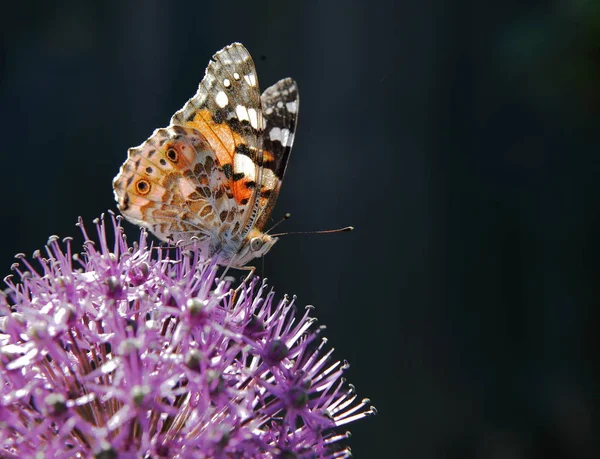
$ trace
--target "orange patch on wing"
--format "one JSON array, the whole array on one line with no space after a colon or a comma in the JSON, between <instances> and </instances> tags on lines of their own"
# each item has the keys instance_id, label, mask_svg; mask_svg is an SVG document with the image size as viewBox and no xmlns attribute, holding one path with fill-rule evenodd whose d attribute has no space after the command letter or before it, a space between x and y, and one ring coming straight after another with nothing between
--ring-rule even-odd
<instances>
[{"instance_id":1,"label":"orange patch on wing","mask_svg":"<svg viewBox=\"0 0 600 459\"><path fill-rule=\"evenodd\" d=\"M265 150L263 150L263 161L266 162L270 162L275 161L275 159L274 155L270 152Z\"/></svg>"},{"instance_id":2,"label":"orange patch on wing","mask_svg":"<svg viewBox=\"0 0 600 459\"><path fill-rule=\"evenodd\" d=\"M246 178L233 182L233 186L232 189L235 199L237 203L243 205L249 202L251 197L254 190L253 188L249 188L246 184L251 181Z\"/></svg>"},{"instance_id":3,"label":"orange patch on wing","mask_svg":"<svg viewBox=\"0 0 600 459\"><path fill-rule=\"evenodd\" d=\"M261 195L260 202L260 206L266 208L269 203L270 199L270 198L262 196ZM268 209L270 209L275 206L272 206Z\"/></svg>"},{"instance_id":4,"label":"orange patch on wing","mask_svg":"<svg viewBox=\"0 0 600 459\"><path fill-rule=\"evenodd\" d=\"M226 122L218 123L214 121L210 112L205 108L196 112L193 120L186 122L186 127L190 127L196 129L205 137L216 154L221 166L228 164L232 164L236 145L244 144L244 140L239 134L235 132L228 126Z\"/></svg>"}]
</instances>

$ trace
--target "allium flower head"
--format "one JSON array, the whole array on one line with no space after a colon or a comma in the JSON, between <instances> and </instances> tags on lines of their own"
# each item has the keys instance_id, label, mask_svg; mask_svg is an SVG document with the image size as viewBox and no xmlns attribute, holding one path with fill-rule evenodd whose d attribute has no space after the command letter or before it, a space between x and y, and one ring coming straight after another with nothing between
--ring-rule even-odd
<instances>
[{"instance_id":1,"label":"allium flower head","mask_svg":"<svg viewBox=\"0 0 600 459\"><path fill-rule=\"evenodd\" d=\"M196 250L153 248L142 230L140 240L129 246L117 217L110 215L111 224L102 219L96 221L97 242L93 242L80 222L85 241L82 254L72 254L72 239L50 238L44 254L35 252L31 261L22 256L12 269L17 274L6 277L7 290L0 300L0 457L115 458L339 458L351 455L343 441L349 436L339 427L375 412L367 400L360 400L341 377L348 364L332 361L320 328L315 328L310 307L298 318L293 298L276 301L264 281L244 282L235 294L227 281L216 278L217 266L198 259Z\"/></svg>"}]
</instances>

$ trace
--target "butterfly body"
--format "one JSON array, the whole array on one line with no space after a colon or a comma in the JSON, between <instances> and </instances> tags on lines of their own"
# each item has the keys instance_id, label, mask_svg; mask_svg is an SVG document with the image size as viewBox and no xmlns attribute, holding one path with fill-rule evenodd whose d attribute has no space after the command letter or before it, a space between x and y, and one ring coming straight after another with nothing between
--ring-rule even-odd
<instances>
[{"instance_id":1,"label":"butterfly body","mask_svg":"<svg viewBox=\"0 0 600 459\"><path fill-rule=\"evenodd\" d=\"M194 240L204 259L213 258L220 264L235 267L243 267L254 258L266 254L278 239L262 232L277 198L291 149L297 120L298 96L295 82L289 78L281 80L260 95L255 68L248 51L239 43L235 43L214 54L196 94L172 118L169 127L155 130L151 137L139 146L129 150L128 158L112 184L119 209L129 221L147 228L163 241L188 244Z\"/></svg>"}]
</instances>

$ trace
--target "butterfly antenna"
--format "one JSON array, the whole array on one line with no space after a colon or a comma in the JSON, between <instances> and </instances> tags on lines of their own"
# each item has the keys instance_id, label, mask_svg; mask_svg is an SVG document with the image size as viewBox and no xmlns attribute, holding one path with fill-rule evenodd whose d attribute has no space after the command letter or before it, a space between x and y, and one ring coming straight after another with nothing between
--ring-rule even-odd
<instances>
[{"instance_id":1,"label":"butterfly antenna","mask_svg":"<svg viewBox=\"0 0 600 459\"><path fill-rule=\"evenodd\" d=\"M290 213L286 213L280 220L273 225L270 229L265 232L265 234L267 234L282 223L292 217Z\"/></svg>"},{"instance_id":2,"label":"butterfly antenna","mask_svg":"<svg viewBox=\"0 0 600 459\"><path fill-rule=\"evenodd\" d=\"M286 235L299 234L325 234L354 231L354 227L352 226L349 226L341 228L328 230L309 231L295 232L280 233L269 235L272 237L277 237Z\"/></svg>"}]
</instances>

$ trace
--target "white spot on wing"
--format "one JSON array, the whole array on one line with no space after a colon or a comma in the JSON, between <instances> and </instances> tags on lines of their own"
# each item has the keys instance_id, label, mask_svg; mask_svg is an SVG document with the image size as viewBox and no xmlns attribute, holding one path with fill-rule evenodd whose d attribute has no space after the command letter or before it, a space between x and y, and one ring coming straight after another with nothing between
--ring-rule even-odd
<instances>
[{"instance_id":1,"label":"white spot on wing","mask_svg":"<svg viewBox=\"0 0 600 459\"><path fill-rule=\"evenodd\" d=\"M231 83L229 79L225 78L223 81L223 85L227 88L229 88L231 85Z\"/></svg>"},{"instance_id":2,"label":"white spot on wing","mask_svg":"<svg viewBox=\"0 0 600 459\"><path fill-rule=\"evenodd\" d=\"M234 72L233 76L235 80L240 80L241 77L240 76L237 72Z\"/></svg>"},{"instance_id":3,"label":"white spot on wing","mask_svg":"<svg viewBox=\"0 0 600 459\"><path fill-rule=\"evenodd\" d=\"M289 129L280 129L279 127L275 127L270 130L269 135L271 141L278 141L284 146L291 146L290 137L291 137L291 133Z\"/></svg>"},{"instance_id":4,"label":"white spot on wing","mask_svg":"<svg viewBox=\"0 0 600 459\"><path fill-rule=\"evenodd\" d=\"M249 120L251 125L254 129L258 129L258 115L256 110L252 108L248 109L249 118L251 119Z\"/></svg>"},{"instance_id":5,"label":"white spot on wing","mask_svg":"<svg viewBox=\"0 0 600 459\"><path fill-rule=\"evenodd\" d=\"M268 169L269 168L264 168L262 172L261 178L261 182L262 188L268 190L272 190L276 188L279 182L279 180L272 170Z\"/></svg>"},{"instance_id":6,"label":"white spot on wing","mask_svg":"<svg viewBox=\"0 0 600 459\"><path fill-rule=\"evenodd\" d=\"M239 173L242 172L247 179L254 181L255 179L255 165L251 159L247 156L242 154L236 154L234 157L234 164L233 168L235 173ZM264 176L264 170L263 173Z\"/></svg>"},{"instance_id":7,"label":"white spot on wing","mask_svg":"<svg viewBox=\"0 0 600 459\"><path fill-rule=\"evenodd\" d=\"M255 87L256 85L256 78L254 74L252 73L249 74L244 76L244 78L248 84L252 87Z\"/></svg>"},{"instance_id":8,"label":"white spot on wing","mask_svg":"<svg viewBox=\"0 0 600 459\"><path fill-rule=\"evenodd\" d=\"M283 108L283 103L282 101L278 101L277 103L277 107L279 108Z\"/></svg>"},{"instance_id":9,"label":"white spot on wing","mask_svg":"<svg viewBox=\"0 0 600 459\"><path fill-rule=\"evenodd\" d=\"M237 118L241 121L250 121L249 115L248 114L248 110L245 106L239 105L237 105L235 110L236 112Z\"/></svg>"},{"instance_id":10,"label":"white spot on wing","mask_svg":"<svg viewBox=\"0 0 600 459\"><path fill-rule=\"evenodd\" d=\"M290 102L286 103L286 106L287 110L291 113L296 113L297 109L297 105L296 101L292 101L294 102Z\"/></svg>"},{"instance_id":11,"label":"white spot on wing","mask_svg":"<svg viewBox=\"0 0 600 459\"><path fill-rule=\"evenodd\" d=\"M217 94L216 99L215 99L218 106L222 108L226 106L228 103L228 98L224 91L219 91Z\"/></svg>"}]
</instances>

